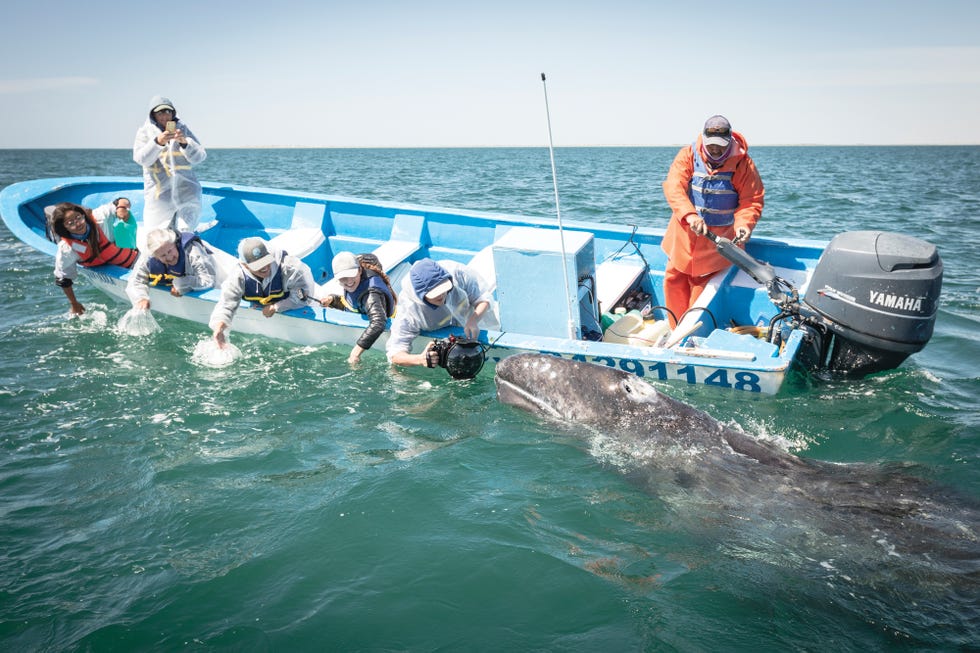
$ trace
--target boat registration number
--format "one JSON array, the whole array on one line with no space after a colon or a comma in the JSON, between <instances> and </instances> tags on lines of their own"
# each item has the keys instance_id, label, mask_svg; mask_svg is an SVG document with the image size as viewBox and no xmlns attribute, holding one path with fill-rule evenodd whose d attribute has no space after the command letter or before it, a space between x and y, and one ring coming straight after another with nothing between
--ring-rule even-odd
<instances>
[{"instance_id":1,"label":"boat registration number","mask_svg":"<svg viewBox=\"0 0 980 653\"><path fill-rule=\"evenodd\" d=\"M640 377L651 376L661 381L684 380L690 384L700 384L758 393L763 391L760 376L753 372L689 365L669 365L665 362L646 363L635 359L617 358L606 356L588 356L577 354L570 356L563 356L579 361L595 363L617 368ZM546 352L556 356L563 357L560 353Z\"/></svg>"}]
</instances>

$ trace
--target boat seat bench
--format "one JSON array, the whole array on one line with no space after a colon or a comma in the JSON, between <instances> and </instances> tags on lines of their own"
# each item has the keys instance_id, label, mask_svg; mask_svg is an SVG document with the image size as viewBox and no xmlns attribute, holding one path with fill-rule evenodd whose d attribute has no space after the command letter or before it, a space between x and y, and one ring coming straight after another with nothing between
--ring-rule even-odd
<instances>
[{"instance_id":1,"label":"boat seat bench","mask_svg":"<svg viewBox=\"0 0 980 653\"><path fill-rule=\"evenodd\" d=\"M394 218L390 238L373 251L378 258L384 271L388 273L401 263L406 261L422 248L422 237L426 219L423 215L397 214Z\"/></svg>"},{"instance_id":2,"label":"boat seat bench","mask_svg":"<svg viewBox=\"0 0 980 653\"><path fill-rule=\"evenodd\" d=\"M270 238L270 244L276 249L284 251L303 260L311 269L314 279L322 281L328 278L332 254L323 229L323 222L327 205L307 202L296 202L290 228Z\"/></svg>"}]
</instances>

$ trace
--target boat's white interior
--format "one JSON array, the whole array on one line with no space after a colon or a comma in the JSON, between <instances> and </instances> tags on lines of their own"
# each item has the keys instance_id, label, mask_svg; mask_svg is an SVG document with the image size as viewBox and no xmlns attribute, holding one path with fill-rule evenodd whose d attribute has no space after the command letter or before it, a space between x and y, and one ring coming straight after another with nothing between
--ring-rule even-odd
<instances>
[{"instance_id":1,"label":"boat's white interior","mask_svg":"<svg viewBox=\"0 0 980 653\"><path fill-rule=\"evenodd\" d=\"M468 267L478 273L491 293L496 290L496 274L493 253L493 246L490 245L480 250L468 263Z\"/></svg>"},{"instance_id":2,"label":"boat's white interior","mask_svg":"<svg viewBox=\"0 0 980 653\"><path fill-rule=\"evenodd\" d=\"M640 256L634 254L626 256L608 259L596 267L596 291L600 313L610 311L624 296L631 289L638 284L642 276L647 270L647 264Z\"/></svg>"}]
</instances>

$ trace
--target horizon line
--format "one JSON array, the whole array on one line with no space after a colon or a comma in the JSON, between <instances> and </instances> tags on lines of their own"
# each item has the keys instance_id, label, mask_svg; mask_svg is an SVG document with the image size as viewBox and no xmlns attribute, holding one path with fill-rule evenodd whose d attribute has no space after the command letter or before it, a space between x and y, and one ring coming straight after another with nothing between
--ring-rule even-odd
<instances>
[{"instance_id":1,"label":"horizon line","mask_svg":"<svg viewBox=\"0 0 980 653\"><path fill-rule=\"evenodd\" d=\"M334 149L338 150L353 149L491 149L549 149L547 144L540 145L371 145L313 146L307 145L205 146L210 150L267 150L280 149L313 150ZM749 149L771 147L978 147L980 143L896 143L892 144L872 143L832 143L814 144L789 143L785 144L770 144L752 145ZM72 146L59 147L49 146L32 147L28 146L0 146L0 151L15 150L130 150L130 147ZM686 147L689 143L654 145L623 144L619 145L598 144L586 145L555 145L554 149L589 148L663 148Z\"/></svg>"}]
</instances>

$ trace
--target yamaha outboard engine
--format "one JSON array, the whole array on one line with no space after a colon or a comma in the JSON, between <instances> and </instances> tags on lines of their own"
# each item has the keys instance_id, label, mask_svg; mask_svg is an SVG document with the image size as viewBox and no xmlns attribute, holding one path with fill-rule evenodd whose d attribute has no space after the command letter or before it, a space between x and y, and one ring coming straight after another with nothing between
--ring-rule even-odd
<instances>
[{"instance_id":1,"label":"yamaha outboard engine","mask_svg":"<svg viewBox=\"0 0 980 653\"><path fill-rule=\"evenodd\" d=\"M920 351L933 334L942 282L943 265L935 246L917 238L883 231L857 231L840 234L832 240L818 262L800 307L800 313L819 335L819 346L813 352L821 359L809 362L815 367L846 375L863 375L896 367L911 354Z\"/></svg>"}]
</instances>

